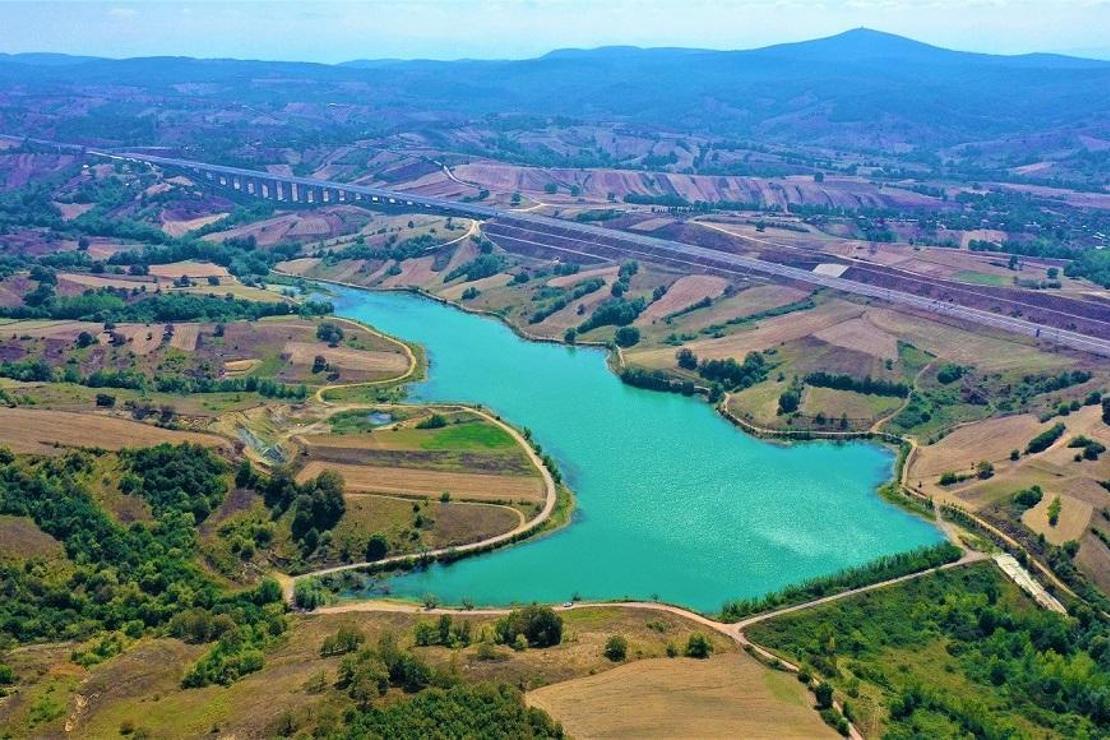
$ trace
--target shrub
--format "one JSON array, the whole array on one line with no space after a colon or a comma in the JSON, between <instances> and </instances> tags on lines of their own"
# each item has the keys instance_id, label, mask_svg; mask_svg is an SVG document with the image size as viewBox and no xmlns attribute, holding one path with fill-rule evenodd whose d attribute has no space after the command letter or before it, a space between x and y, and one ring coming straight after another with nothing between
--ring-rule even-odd
<instances>
[{"instance_id":1,"label":"shrub","mask_svg":"<svg viewBox=\"0 0 1110 740\"><path fill-rule=\"evenodd\" d=\"M1061 497L1056 496L1049 505L1047 512L1048 516L1048 523L1052 526L1056 526L1058 523L1059 517L1062 507Z\"/></svg>"},{"instance_id":2,"label":"shrub","mask_svg":"<svg viewBox=\"0 0 1110 740\"><path fill-rule=\"evenodd\" d=\"M1048 448L1062 436L1067 427L1062 423L1058 423L1034 437L1027 445L1025 452L1027 454L1033 454L1041 452Z\"/></svg>"},{"instance_id":3,"label":"shrub","mask_svg":"<svg viewBox=\"0 0 1110 740\"><path fill-rule=\"evenodd\" d=\"M421 430L444 428L447 424L447 419L439 413L433 413L432 415L421 421L416 424L416 428Z\"/></svg>"},{"instance_id":4,"label":"shrub","mask_svg":"<svg viewBox=\"0 0 1110 740\"><path fill-rule=\"evenodd\" d=\"M562 639L563 619L548 606L531 605L519 610L514 610L497 622L494 632L499 643L513 645L523 638L529 646L541 648L559 644Z\"/></svg>"},{"instance_id":5,"label":"shrub","mask_svg":"<svg viewBox=\"0 0 1110 740\"><path fill-rule=\"evenodd\" d=\"M359 649L365 640L365 635L356 627L349 625L341 625L335 635L331 635L325 638L320 651L322 657L341 655L354 652Z\"/></svg>"},{"instance_id":6,"label":"shrub","mask_svg":"<svg viewBox=\"0 0 1110 740\"><path fill-rule=\"evenodd\" d=\"M294 591L294 604L301 609L312 610L326 603L326 595L322 587L316 582L310 580L308 581L299 581L295 584Z\"/></svg>"},{"instance_id":7,"label":"shrub","mask_svg":"<svg viewBox=\"0 0 1110 740\"><path fill-rule=\"evenodd\" d=\"M689 636L685 650L685 655L692 658L703 659L708 658L713 651L713 647L711 643L705 635L699 632L694 632Z\"/></svg>"},{"instance_id":8,"label":"shrub","mask_svg":"<svg viewBox=\"0 0 1110 740\"><path fill-rule=\"evenodd\" d=\"M604 652L605 657L614 662L620 662L626 659L628 646L627 640L623 637L618 635L614 635L609 637L606 643Z\"/></svg>"},{"instance_id":9,"label":"shrub","mask_svg":"<svg viewBox=\"0 0 1110 740\"><path fill-rule=\"evenodd\" d=\"M1014 503L1024 508L1031 508L1040 502L1043 497L1042 489L1039 486L1035 485L1030 488L1021 490L1014 494L1013 499Z\"/></svg>"}]
</instances>

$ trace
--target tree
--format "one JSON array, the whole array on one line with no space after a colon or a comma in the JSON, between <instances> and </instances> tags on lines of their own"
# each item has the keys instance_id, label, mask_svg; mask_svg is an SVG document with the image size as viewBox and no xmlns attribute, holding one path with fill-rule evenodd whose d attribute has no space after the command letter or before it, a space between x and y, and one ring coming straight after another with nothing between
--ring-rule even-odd
<instances>
[{"instance_id":1,"label":"tree","mask_svg":"<svg viewBox=\"0 0 1110 740\"><path fill-rule=\"evenodd\" d=\"M562 639L563 620L549 606L531 605L519 610L514 610L496 623L495 632L499 643L512 645L522 636L529 646L541 648L559 644Z\"/></svg>"},{"instance_id":2,"label":"tree","mask_svg":"<svg viewBox=\"0 0 1110 740\"><path fill-rule=\"evenodd\" d=\"M321 586L316 582L312 580L301 580L296 582L294 589L294 604L301 609L311 610L326 603L327 598L325 593Z\"/></svg>"},{"instance_id":3,"label":"tree","mask_svg":"<svg viewBox=\"0 0 1110 740\"><path fill-rule=\"evenodd\" d=\"M792 413L798 409L800 402L800 394L795 388L791 388L780 395L778 403L778 411L779 415Z\"/></svg>"},{"instance_id":4,"label":"tree","mask_svg":"<svg viewBox=\"0 0 1110 740\"><path fill-rule=\"evenodd\" d=\"M827 709L832 707L833 695L833 688L828 682L822 682L815 687L814 691L819 709Z\"/></svg>"},{"instance_id":5,"label":"tree","mask_svg":"<svg viewBox=\"0 0 1110 740\"><path fill-rule=\"evenodd\" d=\"M696 370L698 366L698 362L696 354L691 350L687 348L681 348L676 354L677 363L680 368L687 370Z\"/></svg>"},{"instance_id":6,"label":"tree","mask_svg":"<svg viewBox=\"0 0 1110 740\"><path fill-rule=\"evenodd\" d=\"M692 658L703 659L708 658L713 651L713 647L711 643L705 635L699 632L694 632L689 636L685 650L685 655Z\"/></svg>"},{"instance_id":7,"label":"tree","mask_svg":"<svg viewBox=\"0 0 1110 740\"><path fill-rule=\"evenodd\" d=\"M1062 508L1062 502L1060 496L1056 496L1049 505L1047 512L1049 525L1054 527L1058 524L1059 518Z\"/></svg>"},{"instance_id":8,"label":"tree","mask_svg":"<svg viewBox=\"0 0 1110 740\"><path fill-rule=\"evenodd\" d=\"M976 474L979 479L988 479L994 475L994 467L992 463L984 460L976 464Z\"/></svg>"},{"instance_id":9,"label":"tree","mask_svg":"<svg viewBox=\"0 0 1110 740\"><path fill-rule=\"evenodd\" d=\"M333 347L337 346L344 337L344 330L331 321L324 321L319 324L316 331L316 335L317 339L326 342Z\"/></svg>"},{"instance_id":10,"label":"tree","mask_svg":"<svg viewBox=\"0 0 1110 740\"><path fill-rule=\"evenodd\" d=\"M376 532L370 536L367 542L365 550L365 556L368 561L374 561L385 557L389 549L389 542L383 534Z\"/></svg>"},{"instance_id":11,"label":"tree","mask_svg":"<svg viewBox=\"0 0 1110 740\"><path fill-rule=\"evenodd\" d=\"M619 327L616 332L615 337L615 341L618 346L625 348L633 346L640 341L640 332L638 328L629 326Z\"/></svg>"},{"instance_id":12,"label":"tree","mask_svg":"<svg viewBox=\"0 0 1110 740\"><path fill-rule=\"evenodd\" d=\"M575 344L577 336L577 331L574 327L569 327L564 333L564 341L568 344Z\"/></svg>"},{"instance_id":13,"label":"tree","mask_svg":"<svg viewBox=\"0 0 1110 740\"><path fill-rule=\"evenodd\" d=\"M250 460L245 457L240 463L236 472L235 483L238 488L249 488L255 483L255 475Z\"/></svg>"},{"instance_id":14,"label":"tree","mask_svg":"<svg viewBox=\"0 0 1110 740\"><path fill-rule=\"evenodd\" d=\"M604 651L605 657L614 662L620 662L626 659L628 644L626 639L619 635L614 635L609 637L606 643Z\"/></svg>"},{"instance_id":15,"label":"tree","mask_svg":"<svg viewBox=\"0 0 1110 740\"><path fill-rule=\"evenodd\" d=\"M81 331L78 336L76 342L77 348L84 348L96 343L96 338L89 331Z\"/></svg>"},{"instance_id":16,"label":"tree","mask_svg":"<svg viewBox=\"0 0 1110 740\"><path fill-rule=\"evenodd\" d=\"M355 626L344 624L339 627L336 634L326 637L319 653L323 657L352 653L359 649L365 640L365 635Z\"/></svg>"}]
</instances>

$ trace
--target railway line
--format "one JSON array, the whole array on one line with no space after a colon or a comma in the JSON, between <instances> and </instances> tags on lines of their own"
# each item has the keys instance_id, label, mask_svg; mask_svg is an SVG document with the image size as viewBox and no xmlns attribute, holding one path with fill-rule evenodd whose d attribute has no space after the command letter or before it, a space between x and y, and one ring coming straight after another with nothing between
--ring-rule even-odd
<instances>
[{"instance_id":1,"label":"railway line","mask_svg":"<svg viewBox=\"0 0 1110 740\"><path fill-rule=\"evenodd\" d=\"M554 250L611 259L615 256L628 255L742 275L761 274L806 283L879 300L944 317L1019 334L1068 348L1110 358L1110 340L1105 338L917 294L840 277L818 274L806 269L676 241L604 228L530 213L506 211L478 203L469 203L393 190L272 173L137 152L116 152L40 140L36 142L103 158L140 162L191 172L218 185L259 197L304 204L360 203L388 207L408 207L492 221L493 233L508 231L510 237Z\"/></svg>"}]
</instances>

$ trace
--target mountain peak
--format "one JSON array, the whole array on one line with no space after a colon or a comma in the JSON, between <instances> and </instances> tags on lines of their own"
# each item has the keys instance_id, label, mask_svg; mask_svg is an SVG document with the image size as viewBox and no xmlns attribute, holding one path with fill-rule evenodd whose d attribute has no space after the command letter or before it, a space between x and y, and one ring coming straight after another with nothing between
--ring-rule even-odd
<instances>
[{"instance_id":1,"label":"mountain peak","mask_svg":"<svg viewBox=\"0 0 1110 740\"><path fill-rule=\"evenodd\" d=\"M903 59L942 55L962 54L891 33L863 27L859 27L832 36L805 41L771 46L756 50L761 53L770 53L803 59L839 61L885 58Z\"/></svg>"}]
</instances>

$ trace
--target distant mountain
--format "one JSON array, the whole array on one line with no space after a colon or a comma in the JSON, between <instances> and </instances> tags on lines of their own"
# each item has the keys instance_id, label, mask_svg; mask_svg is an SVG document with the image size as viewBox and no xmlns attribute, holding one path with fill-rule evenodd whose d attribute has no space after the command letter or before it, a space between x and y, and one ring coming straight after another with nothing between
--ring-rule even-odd
<instances>
[{"instance_id":1,"label":"distant mountain","mask_svg":"<svg viewBox=\"0 0 1110 740\"><path fill-rule=\"evenodd\" d=\"M89 56L78 56L58 53L33 52L12 54L0 53L0 63L9 62L31 65L56 67L73 65L96 60L101 58Z\"/></svg>"},{"instance_id":2,"label":"distant mountain","mask_svg":"<svg viewBox=\"0 0 1110 740\"><path fill-rule=\"evenodd\" d=\"M683 131L701 131L731 136L865 148L899 142L933 149L971 140L1039 132L1080 125L1110 128L1110 62L1046 54L1003 56L949 50L879 31L857 29L826 38L741 51L623 47L557 50L536 59L435 61L359 60L340 65L166 57L122 60L49 61L57 55L0 56L0 85L41 83L48 86L131 85L178 96L186 83L205 83L207 99L277 106L295 102L326 102L388 110L392 122L407 116L427 121L429 116L470 117L509 114L630 122ZM16 57L38 57L37 64Z\"/></svg>"}]
</instances>

